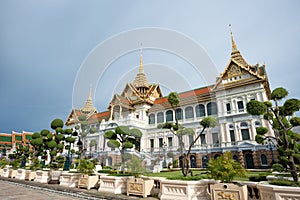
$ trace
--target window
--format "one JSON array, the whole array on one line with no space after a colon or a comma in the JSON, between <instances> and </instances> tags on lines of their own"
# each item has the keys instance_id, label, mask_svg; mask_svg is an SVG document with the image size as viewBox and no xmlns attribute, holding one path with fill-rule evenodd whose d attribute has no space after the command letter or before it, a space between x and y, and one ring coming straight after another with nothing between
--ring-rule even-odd
<instances>
[{"instance_id":1,"label":"window","mask_svg":"<svg viewBox=\"0 0 300 200\"><path fill-rule=\"evenodd\" d=\"M163 123L164 121L164 116L163 112L159 112L157 115L157 123Z\"/></svg>"},{"instance_id":2,"label":"window","mask_svg":"<svg viewBox=\"0 0 300 200\"><path fill-rule=\"evenodd\" d=\"M154 147L154 139L150 139L150 148L153 149Z\"/></svg>"},{"instance_id":3,"label":"window","mask_svg":"<svg viewBox=\"0 0 300 200\"><path fill-rule=\"evenodd\" d=\"M183 118L183 112L181 108L177 108L176 111L177 118L178 120L182 120Z\"/></svg>"},{"instance_id":4,"label":"window","mask_svg":"<svg viewBox=\"0 0 300 200\"><path fill-rule=\"evenodd\" d=\"M172 147L173 146L172 141L173 138L172 137L168 137L168 143L169 147Z\"/></svg>"},{"instance_id":5,"label":"window","mask_svg":"<svg viewBox=\"0 0 300 200\"><path fill-rule=\"evenodd\" d=\"M166 113L166 121L168 122L172 122L173 120L173 111L172 110L168 110Z\"/></svg>"},{"instance_id":6,"label":"window","mask_svg":"<svg viewBox=\"0 0 300 200\"><path fill-rule=\"evenodd\" d=\"M231 112L231 105L232 104L228 103L227 102L226 107L227 114L230 114Z\"/></svg>"},{"instance_id":7,"label":"window","mask_svg":"<svg viewBox=\"0 0 300 200\"><path fill-rule=\"evenodd\" d=\"M207 113L209 116L212 115L216 115L217 113L217 106L215 102L211 102L207 104Z\"/></svg>"},{"instance_id":8,"label":"window","mask_svg":"<svg viewBox=\"0 0 300 200\"><path fill-rule=\"evenodd\" d=\"M236 160L234 161L239 162L238 156L237 155L233 155L233 160Z\"/></svg>"},{"instance_id":9,"label":"window","mask_svg":"<svg viewBox=\"0 0 300 200\"><path fill-rule=\"evenodd\" d=\"M250 140L249 129L241 129L242 136L242 140Z\"/></svg>"},{"instance_id":10,"label":"window","mask_svg":"<svg viewBox=\"0 0 300 200\"><path fill-rule=\"evenodd\" d=\"M162 148L163 146L163 138L159 138L159 148Z\"/></svg>"},{"instance_id":11,"label":"window","mask_svg":"<svg viewBox=\"0 0 300 200\"><path fill-rule=\"evenodd\" d=\"M150 114L149 117L149 124L155 124L155 115L154 114Z\"/></svg>"},{"instance_id":12,"label":"window","mask_svg":"<svg viewBox=\"0 0 300 200\"><path fill-rule=\"evenodd\" d=\"M239 112L244 112L244 106L243 101L238 101L237 103Z\"/></svg>"},{"instance_id":13,"label":"window","mask_svg":"<svg viewBox=\"0 0 300 200\"><path fill-rule=\"evenodd\" d=\"M261 155L261 165L267 165L267 159L266 155L262 154Z\"/></svg>"},{"instance_id":14,"label":"window","mask_svg":"<svg viewBox=\"0 0 300 200\"><path fill-rule=\"evenodd\" d=\"M201 134L203 135L200 135L201 144L204 145L202 144L206 144L206 139L205 134Z\"/></svg>"},{"instance_id":15,"label":"window","mask_svg":"<svg viewBox=\"0 0 300 200\"><path fill-rule=\"evenodd\" d=\"M186 108L185 109L185 118L187 119L194 118L194 116L193 107L188 107Z\"/></svg>"},{"instance_id":16,"label":"window","mask_svg":"<svg viewBox=\"0 0 300 200\"><path fill-rule=\"evenodd\" d=\"M194 139L193 135L189 135L189 145L191 145L193 143Z\"/></svg>"},{"instance_id":17,"label":"window","mask_svg":"<svg viewBox=\"0 0 300 200\"><path fill-rule=\"evenodd\" d=\"M200 104L196 106L196 117L201 117L205 116L205 106L202 104Z\"/></svg>"},{"instance_id":18,"label":"window","mask_svg":"<svg viewBox=\"0 0 300 200\"><path fill-rule=\"evenodd\" d=\"M230 135L231 141L232 143L236 141L235 139L235 135L234 130L230 130Z\"/></svg>"},{"instance_id":19,"label":"window","mask_svg":"<svg viewBox=\"0 0 300 200\"><path fill-rule=\"evenodd\" d=\"M212 133L213 143L215 145L219 144L219 138L218 133Z\"/></svg>"},{"instance_id":20,"label":"window","mask_svg":"<svg viewBox=\"0 0 300 200\"><path fill-rule=\"evenodd\" d=\"M255 121L255 127L260 127L261 125L262 124L258 121Z\"/></svg>"}]
</instances>

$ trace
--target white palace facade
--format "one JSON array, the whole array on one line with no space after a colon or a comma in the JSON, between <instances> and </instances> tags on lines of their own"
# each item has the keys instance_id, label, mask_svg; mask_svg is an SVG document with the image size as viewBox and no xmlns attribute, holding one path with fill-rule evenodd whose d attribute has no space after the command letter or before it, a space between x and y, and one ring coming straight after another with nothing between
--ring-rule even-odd
<instances>
[{"instance_id":1,"label":"white palace facade","mask_svg":"<svg viewBox=\"0 0 300 200\"><path fill-rule=\"evenodd\" d=\"M253 99L260 101L269 101L270 91L265 65L260 66L259 64L251 65L246 62L238 49L232 35L232 51L227 65L214 84L179 93L180 99L180 105L176 110L179 122L185 127L193 128L195 131L195 136L184 136L183 140L187 150L189 145L197 135L201 129L199 122L205 117L212 116L218 120L218 126L207 130L203 136L194 144L190 158L190 163L191 167L205 167L208 160L218 156L226 151L231 151L234 159L238 161L247 168L260 168L269 167L273 159L277 157L277 153L270 144L263 145L255 143L256 127L263 126L270 128L268 123L260 116L253 116L248 114L246 110L246 103ZM104 133L108 130L112 130L117 126L127 126L131 128L137 128L141 130L143 134L140 143L139 152L132 150L132 153L139 154L151 160L160 159L167 159L169 161L178 159L180 165L180 159L178 149L178 138L172 134L169 130L158 128L158 124L175 121L175 114L167 100L167 96L163 96L161 89L159 84L151 84L149 83L143 70L142 55L141 54L139 71L132 83L126 84L122 93L114 95L108 106L108 110L103 112L97 112L92 102L91 91L84 107L80 109L73 109L68 118L66 124L69 127L73 127L78 123L77 116L86 114L90 127L97 128L97 133L87 135L87 145L92 140L96 140L97 145L91 148L87 148L88 152L100 158L105 165L113 165L120 162L119 152L111 149L107 146L107 141L104 137ZM167 158L163 158L166 154L170 156Z\"/></svg>"}]
</instances>

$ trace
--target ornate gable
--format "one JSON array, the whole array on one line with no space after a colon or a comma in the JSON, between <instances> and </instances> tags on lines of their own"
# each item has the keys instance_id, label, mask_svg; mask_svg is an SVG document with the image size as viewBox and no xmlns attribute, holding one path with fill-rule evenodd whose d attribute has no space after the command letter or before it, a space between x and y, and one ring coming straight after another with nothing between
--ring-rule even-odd
<instances>
[{"instance_id":1,"label":"ornate gable","mask_svg":"<svg viewBox=\"0 0 300 200\"><path fill-rule=\"evenodd\" d=\"M259 66L259 64L253 65L253 66L248 64L243 57L240 52L237 48L235 42L233 38L233 35L231 35L232 39L232 50L230 59L224 71L217 80L212 90L224 89L227 88L238 87L242 85L249 84L257 82L262 82L266 90L268 97L270 93L269 85L265 69L265 65Z\"/></svg>"}]
</instances>

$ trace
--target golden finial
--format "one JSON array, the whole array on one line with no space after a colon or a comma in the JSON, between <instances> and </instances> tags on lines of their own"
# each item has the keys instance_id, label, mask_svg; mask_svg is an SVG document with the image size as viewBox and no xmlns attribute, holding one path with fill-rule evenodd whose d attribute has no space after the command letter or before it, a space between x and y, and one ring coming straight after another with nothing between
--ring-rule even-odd
<instances>
[{"instance_id":1,"label":"golden finial","mask_svg":"<svg viewBox=\"0 0 300 200\"><path fill-rule=\"evenodd\" d=\"M139 73L143 73L143 69L142 56L142 44L141 42L140 55L140 60Z\"/></svg>"},{"instance_id":2,"label":"golden finial","mask_svg":"<svg viewBox=\"0 0 300 200\"><path fill-rule=\"evenodd\" d=\"M237 49L234 39L233 34L231 28L231 24L229 24L230 31L232 42L232 52L237 51Z\"/></svg>"},{"instance_id":3,"label":"golden finial","mask_svg":"<svg viewBox=\"0 0 300 200\"><path fill-rule=\"evenodd\" d=\"M92 84L90 84L90 87L88 99L92 100Z\"/></svg>"}]
</instances>

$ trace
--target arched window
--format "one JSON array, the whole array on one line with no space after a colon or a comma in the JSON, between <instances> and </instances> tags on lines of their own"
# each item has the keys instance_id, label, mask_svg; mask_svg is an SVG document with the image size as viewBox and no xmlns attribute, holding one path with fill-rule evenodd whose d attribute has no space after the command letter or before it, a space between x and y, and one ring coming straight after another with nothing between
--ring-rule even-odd
<instances>
[{"instance_id":1,"label":"arched window","mask_svg":"<svg viewBox=\"0 0 300 200\"><path fill-rule=\"evenodd\" d=\"M240 123L241 129L243 127L248 128L248 123L246 122L242 122Z\"/></svg>"},{"instance_id":2,"label":"arched window","mask_svg":"<svg viewBox=\"0 0 300 200\"><path fill-rule=\"evenodd\" d=\"M215 102L211 102L207 104L207 113L209 116L212 115L216 115L217 113L217 104Z\"/></svg>"},{"instance_id":3,"label":"arched window","mask_svg":"<svg viewBox=\"0 0 300 200\"><path fill-rule=\"evenodd\" d=\"M173 120L173 111L172 110L168 110L166 113L166 122L172 122Z\"/></svg>"},{"instance_id":4,"label":"arched window","mask_svg":"<svg viewBox=\"0 0 300 200\"><path fill-rule=\"evenodd\" d=\"M239 162L238 157L237 155L233 155L233 160L236 160L234 161Z\"/></svg>"},{"instance_id":5,"label":"arched window","mask_svg":"<svg viewBox=\"0 0 300 200\"><path fill-rule=\"evenodd\" d=\"M267 164L267 159L266 155L262 154L261 153L260 159L261 157L261 165L267 165L268 163Z\"/></svg>"},{"instance_id":6,"label":"arched window","mask_svg":"<svg viewBox=\"0 0 300 200\"><path fill-rule=\"evenodd\" d=\"M177 108L176 111L177 118L178 120L182 120L183 118L183 112L181 108Z\"/></svg>"},{"instance_id":7,"label":"arched window","mask_svg":"<svg viewBox=\"0 0 300 200\"><path fill-rule=\"evenodd\" d=\"M196 106L196 117L201 117L205 116L206 112L205 114L205 106L202 104L200 104Z\"/></svg>"},{"instance_id":8,"label":"arched window","mask_svg":"<svg viewBox=\"0 0 300 200\"><path fill-rule=\"evenodd\" d=\"M157 123L163 123L164 121L164 116L163 112L159 112L157 115Z\"/></svg>"},{"instance_id":9,"label":"arched window","mask_svg":"<svg viewBox=\"0 0 300 200\"><path fill-rule=\"evenodd\" d=\"M185 108L185 119L195 118L194 117L193 107L189 106L190 107Z\"/></svg>"},{"instance_id":10,"label":"arched window","mask_svg":"<svg viewBox=\"0 0 300 200\"><path fill-rule=\"evenodd\" d=\"M149 124L155 124L155 115L154 114L150 114L149 117Z\"/></svg>"}]
</instances>

